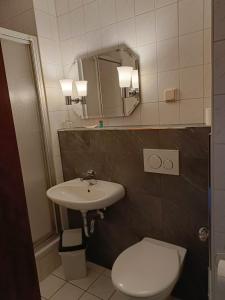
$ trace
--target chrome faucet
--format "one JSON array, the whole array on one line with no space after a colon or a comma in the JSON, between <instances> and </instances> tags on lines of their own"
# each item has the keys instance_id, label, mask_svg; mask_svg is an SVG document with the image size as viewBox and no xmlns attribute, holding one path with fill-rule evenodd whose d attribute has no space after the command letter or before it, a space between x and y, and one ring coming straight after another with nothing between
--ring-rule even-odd
<instances>
[{"instance_id":1,"label":"chrome faucet","mask_svg":"<svg viewBox=\"0 0 225 300\"><path fill-rule=\"evenodd\" d=\"M88 170L85 176L79 179L82 181L88 181L89 185L93 185L97 183L96 176L96 172L93 170Z\"/></svg>"}]
</instances>

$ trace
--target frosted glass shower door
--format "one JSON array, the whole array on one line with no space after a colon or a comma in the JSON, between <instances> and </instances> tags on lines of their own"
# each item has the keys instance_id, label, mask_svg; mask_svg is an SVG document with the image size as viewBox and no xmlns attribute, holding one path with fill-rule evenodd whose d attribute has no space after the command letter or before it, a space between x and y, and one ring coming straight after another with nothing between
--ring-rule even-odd
<instances>
[{"instance_id":1,"label":"frosted glass shower door","mask_svg":"<svg viewBox=\"0 0 225 300\"><path fill-rule=\"evenodd\" d=\"M46 197L46 191L49 185L49 180L46 165L46 159L44 149L44 144L42 136L42 128L39 113L39 105L34 76L29 44L20 43L2 39L1 42L10 98L20 158L28 210L32 235L33 243L36 244L46 239L53 234L55 230L51 205Z\"/></svg>"}]
</instances>

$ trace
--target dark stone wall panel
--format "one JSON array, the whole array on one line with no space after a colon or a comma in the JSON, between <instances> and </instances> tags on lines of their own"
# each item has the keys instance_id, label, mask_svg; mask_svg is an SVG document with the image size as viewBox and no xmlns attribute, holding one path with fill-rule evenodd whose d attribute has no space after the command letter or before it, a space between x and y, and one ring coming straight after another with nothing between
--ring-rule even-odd
<instances>
[{"instance_id":1,"label":"dark stone wall panel","mask_svg":"<svg viewBox=\"0 0 225 300\"><path fill-rule=\"evenodd\" d=\"M189 249L181 277L174 292L175 296L185 300L207 300L207 292L208 244L199 242L197 229L208 224L208 192L209 138L210 128L195 128L167 129L81 130L59 131L59 136L64 176L65 181L81 176L89 169L95 169L98 179L121 183L126 189L126 195L124 199L107 209L105 213L105 219L97 221L94 235L89 239L87 253L90 260L108 267L112 267L113 262L123 250L147 236L179 245ZM163 175L144 172L143 161L143 148L180 149L180 176ZM78 212L69 211L70 227L80 226L82 221Z\"/></svg>"}]
</instances>

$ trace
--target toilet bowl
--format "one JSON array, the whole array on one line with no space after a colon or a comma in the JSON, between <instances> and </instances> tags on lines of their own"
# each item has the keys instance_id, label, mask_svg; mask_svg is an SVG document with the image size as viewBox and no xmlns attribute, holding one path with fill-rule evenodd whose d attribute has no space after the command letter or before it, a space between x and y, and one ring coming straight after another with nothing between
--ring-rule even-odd
<instances>
[{"instance_id":1,"label":"toilet bowl","mask_svg":"<svg viewBox=\"0 0 225 300\"><path fill-rule=\"evenodd\" d=\"M170 295L179 277L180 273L186 253L186 249L175 245L149 238L144 238L143 240L130 247L120 254L113 265L112 272L112 281L116 289L129 298L139 298L151 300L162 300L167 299Z\"/></svg>"}]
</instances>

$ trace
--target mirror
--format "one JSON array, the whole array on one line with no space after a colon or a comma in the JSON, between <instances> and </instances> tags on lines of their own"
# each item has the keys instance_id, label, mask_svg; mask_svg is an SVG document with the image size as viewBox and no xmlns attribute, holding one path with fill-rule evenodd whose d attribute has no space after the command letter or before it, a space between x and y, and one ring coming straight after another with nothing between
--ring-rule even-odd
<instances>
[{"instance_id":1,"label":"mirror","mask_svg":"<svg viewBox=\"0 0 225 300\"><path fill-rule=\"evenodd\" d=\"M88 92L84 103L82 104L83 108L83 119L102 117L100 118L108 118L129 116L133 112L140 102L139 71L139 65L138 56L125 46L121 46L102 53L91 56L78 59L79 80L88 80ZM130 86L120 88L121 84L119 78L118 67L122 66L132 67L134 71L130 79ZM133 83L135 79L136 84Z\"/></svg>"}]
</instances>

